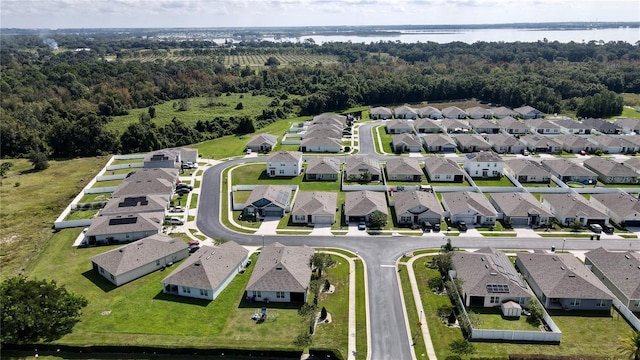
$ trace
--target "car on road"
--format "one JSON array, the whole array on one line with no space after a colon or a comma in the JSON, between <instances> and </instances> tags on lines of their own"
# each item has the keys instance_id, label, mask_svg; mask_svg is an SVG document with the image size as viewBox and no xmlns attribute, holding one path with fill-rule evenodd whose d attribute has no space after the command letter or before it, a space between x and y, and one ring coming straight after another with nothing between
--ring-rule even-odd
<instances>
[{"instance_id":1,"label":"car on road","mask_svg":"<svg viewBox=\"0 0 640 360\"><path fill-rule=\"evenodd\" d=\"M599 224L590 224L589 227L590 230L597 234L601 233L603 229L601 225Z\"/></svg>"},{"instance_id":2,"label":"car on road","mask_svg":"<svg viewBox=\"0 0 640 360\"><path fill-rule=\"evenodd\" d=\"M358 225L358 230L366 230L366 223L363 221L361 221Z\"/></svg>"},{"instance_id":3,"label":"car on road","mask_svg":"<svg viewBox=\"0 0 640 360\"><path fill-rule=\"evenodd\" d=\"M465 222L459 222L458 225L458 230L462 232L468 231L467 230L468 228Z\"/></svg>"}]
</instances>

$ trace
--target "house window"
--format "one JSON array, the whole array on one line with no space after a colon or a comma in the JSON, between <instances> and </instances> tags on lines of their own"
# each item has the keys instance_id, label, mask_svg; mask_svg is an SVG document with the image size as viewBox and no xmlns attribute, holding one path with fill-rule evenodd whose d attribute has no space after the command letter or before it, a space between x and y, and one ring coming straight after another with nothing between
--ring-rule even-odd
<instances>
[{"instance_id":1,"label":"house window","mask_svg":"<svg viewBox=\"0 0 640 360\"><path fill-rule=\"evenodd\" d=\"M159 258L156 262L156 266L159 266L160 265L160 261Z\"/></svg>"},{"instance_id":2,"label":"house window","mask_svg":"<svg viewBox=\"0 0 640 360\"><path fill-rule=\"evenodd\" d=\"M524 304L526 300L525 299L524 297L518 297L517 299L517 303L520 304Z\"/></svg>"},{"instance_id":3,"label":"house window","mask_svg":"<svg viewBox=\"0 0 640 360\"><path fill-rule=\"evenodd\" d=\"M637 301L635 307L640 308L640 301Z\"/></svg>"},{"instance_id":4,"label":"house window","mask_svg":"<svg viewBox=\"0 0 640 360\"><path fill-rule=\"evenodd\" d=\"M254 291L254 296L259 297L257 298L261 298L261 292L259 291Z\"/></svg>"},{"instance_id":5,"label":"house window","mask_svg":"<svg viewBox=\"0 0 640 360\"><path fill-rule=\"evenodd\" d=\"M110 274L110 278L111 280L115 280L115 279L114 275Z\"/></svg>"},{"instance_id":6,"label":"house window","mask_svg":"<svg viewBox=\"0 0 640 360\"><path fill-rule=\"evenodd\" d=\"M182 289L183 293L189 293L190 295L190 287L184 287L183 285Z\"/></svg>"},{"instance_id":7,"label":"house window","mask_svg":"<svg viewBox=\"0 0 640 360\"><path fill-rule=\"evenodd\" d=\"M446 179L449 180L453 177L450 175L446 175Z\"/></svg>"},{"instance_id":8,"label":"house window","mask_svg":"<svg viewBox=\"0 0 640 360\"><path fill-rule=\"evenodd\" d=\"M101 267L99 267L99 270L100 274L104 274L104 269Z\"/></svg>"},{"instance_id":9,"label":"house window","mask_svg":"<svg viewBox=\"0 0 640 360\"><path fill-rule=\"evenodd\" d=\"M500 297L496 296L491 296L490 299L490 303L493 304L498 304L500 301Z\"/></svg>"},{"instance_id":10,"label":"house window","mask_svg":"<svg viewBox=\"0 0 640 360\"><path fill-rule=\"evenodd\" d=\"M575 298L571 300L570 305L571 306L580 306L581 302L581 301L582 300Z\"/></svg>"},{"instance_id":11,"label":"house window","mask_svg":"<svg viewBox=\"0 0 640 360\"><path fill-rule=\"evenodd\" d=\"M280 169L282 170L279 170L279 174L284 174L284 170Z\"/></svg>"},{"instance_id":12,"label":"house window","mask_svg":"<svg viewBox=\"0 0 640 360\"><path fill-rule=\"evenodd\" d=\"M440 175L435 175L435 177L433 177L437 180L440 179Z\"/></svg>"},{"instance_id":13,"label":"house window","mask_svg":"<svg viewBox=\"0 0 640 360\"><path fill-rule=\"evenodd\" d=\"M412 218L411 216L402 216L401 218L401 222L411 222Z\"/></svg>"},{"instance_id":14,"label":"house window","mask_svg":"<svg viewBox=\"0 0 640 360\"><path fill-rule=\"evenodd\" d=\"M284 163L280 163L280 166L283 167L286 165Z\"/></svg>"},{"instance_id":15,"label":"house window","mask_svg":"<svg viewBox=\"0 0 640 360\"><path fill-rule=\"evenodd\" d=\"M276 293L276 298L280 298L278 299L282 298L283 299L285 297L284 292L279 291L277 292Z\"/></svg>"},{"instance_id":16,"label":"house window","mask_svg":"<svg viewBox=\"0 0 640 360\"><path fill-rule=\"evenodd\" d=\"M478 175L478 171L476 169L475 174L476 175Z\"/></svg>"},{"instance_id":17,"label":"house window","mask_svg":"<svg viewBox=\"0 0 640 360\"><path fill-rule=\"evenodd\" d=\"M200 289L200 295L203 296L208 296L208 290L204 289Z\"/></svg>"},{"instance_id":18,"label":"house window","mask_svg":"<svg viewBox=\"0 0 640 360\"><path fill-rule=\"evenodd\" d=\"M596 307L605 307L606 305L606 300L604 299L598 299L596 302Z\"/></svg>"}]
</instances>

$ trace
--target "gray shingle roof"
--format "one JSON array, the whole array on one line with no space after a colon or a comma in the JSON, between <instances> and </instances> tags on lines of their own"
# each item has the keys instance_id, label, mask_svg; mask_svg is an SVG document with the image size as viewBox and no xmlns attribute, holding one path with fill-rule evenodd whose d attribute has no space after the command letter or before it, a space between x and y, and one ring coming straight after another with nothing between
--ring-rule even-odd
<instances>
[{"instance_id":1,"label":"gray shingle roof","mask_svg":"<svg viewBox=\"0 0 640 360\"><path fill-rule=\"evenodd\" d=\"M386 107L373 107L375 108L371 108L370 113L372 115L392 115L393 111Z\"/></svg>"},{"instance_id":2,"label":"gray shingle roof","mask_svg":"<svg viewBox=\"0 0 640 360\"><path fill-rule=\"evenodd\" d=\"M493 217L497 216L497 212L483 194L466 191L464 192L452 192L442 193L442 201L446 208L450 211L451 215L459 214L469 209L476 213L486 216Z\"/></svg>"},{"instance_id":3,"label":"gray shingle roof","mask_svg":"<svg viewBox=\"0 0 640 360\"><path fill-rule=\"evenodd\" d=\"M179 173L179 169L161 168L146 168L144 169L136 169L134 173L130 176L124 179L123 182L132 181L142 181L160 179L164 179L173 183L177 180Z\"/></svg>"},{"instance_id":4,"label":"gray shingle roof","mask_svg":"<svg viewBox=\"0 0 640 360\"><path fill-rule=\"evenodd\" d=\"M455 137L455 140L462 146L464 147L477 146L490 148L490 144L483 138L479 135L475 134L467 134L465 135L459 135Z\"/></svg>"},{"instance_id":5,"label":"gray shingle roof","mask_svg":"<svg viewBox=\"0 0 640 360\"><path fill-rule=\"evenodd\" d=\"M602 283L572 254L523 253L518 253L517 256L538 286L548 298L567 298L590 299L613 299L613 294Z\"/></svg>"},{"instance_id":6,"label":"gray shingle roof","mask_svg":"<svg viewBox=\"0 0 640 360\"><path fill-rule=\"evenodd\" d=\"M596 129L600 131L606 132L607 131L618 131L622 129L617 125L612 122L599 118L589 118L585 120L582 122L586 125Z\"/></svg>"},{"instance_id":7,"label":"gray shingle roof","mask_svg":"<svg viewBox=\"0 0 640 360\"><path fill-rule=\"evenodd\" d=\"M414 126L416 130L421 129L432 129L441 130L441 127L434 121L430 119L426 118L419 118L421 119L416 119L414 122Z\"/></svg>"},{"instance_id":8,"label":"gray shingle roof","mask_svg":"<svg viewBox=\"0 0 640 360\"><path fill-rule=\"evenodd\" d=\"M503 129L509 129L528 130L529 128L525 123L514 118L510 116L507 116L498 120L497 121L498 125Z\"/></svg>"},{"instance_id":9,"label":"gray shingle roof","mask_svg":"<svg viewBox=\"0 0 640 360\"><path fill-rule=\"evenodd\" d=\"M245 204L252 204L262 199L266 199L271 203L283 209L288 205L291 197L292 190L289 186L273 185L259 185L254 188L251 193Z\"/></svg>"},{"instance_id":10,"label":"gray shingle roof","mask_svg":"<svg viewBox=\"0 0 640 360\"><path fill-rule=\"evenodd\" d=\"M306 246L285 246L277 242L264 247L256 263L252 274L246 287L246 291L271 291L304 292L307 290L311 276L311 268L309 262L314 250Z\"/></svg>"},{"instance_id":11,"label":"gray shingle roof","mask_svg":"<svg viewBox=\"0 0 640 360\"><path fill-rule=\"evenodd\" d=\"M453 118L446 118L441 121L442 126L448 129L453 129L457 128L470 130L471 128L467 121Z\"/></svg>"},{"instance_id":12,"label":"gray shingle roof","mask_svg":"<svg viewBox=\"0 0 640 360\"><path fill-rule=\"evenodd\" d=\"M209 246L203 246L196 252L192 254L169 275L162 280L162 284L167 284L202 289L212 290L217 288L228 276L232 272L237 271L240 264L248 256L248 250L232 241L229 241L215 247Z\"/></svg>"},{"instance_id":13,"label":"gray shingle roof","mask_svg":"<svg viewBox=\"0 0 640 360\"><path fill-rule=\"evenodd\" d=\"M518 114L516 112L511 109L510 109L503 106L501 107L491 109L491 111L495 117L510 117L515 116Z\"/></svg>"},{"instance_id":14,"label":"gray shingle roof","mask_svg":"<svg viewBox=\"0 0 640 360\"><path fill-rule=\"evenodd\" d=\"M624 294L630 299L640 299L640 253L631 251L619 252L610 251L601 247L585 253L585 257L593 264Z\"/></svg>"},{"instance_id":15,"label":"gray shingle roof","mask_svg":"<svg viewBox=\"0 0 640 360\"><path fill-rule=\"evenodd\" d=\"M562 144L552 138L546 136L540 135L525 135L520 138L521 141L531 147L539 148L558 147L562 146Z\"/></svg>"},{"instance_id":16,"label":"gray shingle roof","mask_svg":"<svg viewBox=\"0 0 640 360\"><path fill-rule=\"evenodd\" d=\"M346 116L333 113L324 113L313 117L315 118L312 119L312 123L330 123L335 121L336 120L342 124L343 127L345 123L346 125L347 118Z\"/></svg>"},{"instance_id":17,"label":"gray shingle roof","mask_svg":"<svg viewBox=\"0 0 640 360\"><path fill-rule=\"evenodd\" d=\"M410 175L424 175L424 174L417 159L410 158L397 158L388 160L386 164L386 168L387 174Z\"/></svg>"},{"instance_id":18,"label":"gray shingle roof","mask_svg":"<svg viewBox=\"0 0 640 360\"><path fill-rule=\"evenodd\" d=\"M582 137L572 134L563 135L553 138L557 141L562 142L563 146L570 147L579 147L585 149L590 146L594 146L594 144Z\"/></svg>"},{"instance_id":19,"label":"gray shingle roof","mask_svg":"<svg viewBox=\"0 0 640 360\"><path fill-rule=\"evenodd\" d=\"M342 131L338 128L318 128L310 127L303 135L303 139L316 138L330 138L340 140L342 137Z\"/></svg>"},{"instance_id":20,"label":"gray shingle roof","mask_svg":"<svg viewBox=\"0 0 640 360\"><path fill-rule=\"evenodd\" d=\"M621 128L627 128L636 131L640 130L640 122L639 120L634 118L620 117L620 118L615 119L614 124L618 125Z\"/></svg>"},{"instance_id":21,"label":"gray shingle roof","mask_svg":"<svg viewBox=\"0 0 640 360\"><path fill-rule=\"evenodd\" d=\"M539 129L560 129L560 127L554 123L551 122L543 119L537 118L538 119L535 119L527 120L525 124L530 126L530 128Z\"/></svg>"},{"instance_id":22,"label":"gray shingle roof","mask_svg":"<svg viewBox=\"0 0 640 360\"><path fill-rule=\"evenodd\" d=\"M427 116L432 113L439 114L439 117L443 115L442 114L440 110L434 107L430 106L425 106L427 107L424 107L417 109L417 111L420 116Z\"/></svg>"},{"instance_id":23,"label":"gray shingle roof","mask_svg":"<svg viewBox=\"0 0 640 360\"><path fill-rule=\"evenodd\" d=\"M181 158L179 150L171 149L161 149L163 150L158 150L150 152L146 154L143 161L146 162L161 161L165 161L172 160L177 163L178 166L180 166L179 159Z\"/></svg>"},{"instance_id":24,"label":"gray shingle roof","mask_svg":"<svg viewBox=\"0 0 640 360\"><path fill-rule=\"evenodd\" d=\"M307 166L306 173L317 174L330 174L334 173L337 174L340 170L340 164L339 160L332 157L315 157L307 161Z\"/></svg>"},{"instance_id":25,"label":"gray shingle roof","mask_svg":"<svg viewBox=\"0 0 640 360\"><path fill-rule=\"evenodd\" d=\"M591 194L591 199L597 200L599 202L611 212L621 219L625 219L627 215L630 215L640 213L640 199L637 198L625 192L619 192L615 193Z\"/></svg>"},{"instance_id":26,"label":"gray shingle roof","mask_svg":"<svg viewBox=\"0 0 640 360\"><path fill-rule=\"evenodd\" d=\"M458 146L457 145L454 140L450 137L446 135L442 134L427 134L423 136L422 137L423 142L429 146L438 146L451 145L454 147Z\"/></svg>"},{"instance_id":27,"label":"gray shingle roof","mask_svg":"<svg viewBox=\"0 0 640 360\"><path fill-rule=\"evenodd\" d=\"M448 118L456 118L460 115L464 115L466 118L467 114L464 110L463 110L458 107L454 106L450 106L443 109L441 111L443 115L444 116Z\"/></svg>"},{"instance_id":28,"label":"gray shingle roof","mask_svg":"<svg viewBox=\"0 0 640 360\"><path fill-rule=\"evenodd\" d=\"M366 169L369 173L374 174L379 174L381 170L380 164L377 160L363 156L352 156L346 158L345 165L345 170L348 175L355 174L359 174L364 171L361 169Z\"/></svg>"},{"instance_id":29,"label":"gray shingle roof","mask_svg":"<svg viewBox=\"0 0 640 360\"><path fill-rule=\"evenodd\" d=\"M408 106L404 105L402 106L397 107L394 109L394 113L396 116L403 115L412 115L417 114L416 110Z\"/></svg>"},{"instance_id":30,"label":"gray shingle roof","mask_svg":"<svg viewBox=\"0 0 640 360\"><path fill-rule=\"evenodd\" d=\"M326 136L319 137L314 137L308 138L306 137L301 141L300 146L318 146L331 147L335 147L339 149L342 145L342 142L338 139Z\"/></svg>"},{"instance_id":31,"label":"gray shingle roof","mask_svg":"<svg viewBox=\"0 0 640 360\"><path fill-rule=\"evenodd\" d=\"M180 238L172 238L163 234L156 234L92 257L91 261L104 269L111 274L115 276L121 275L162 258L169 256L182 250L186 250L189 245Z\"/></svg>"},{"instance_id":32,"label":"gray shingle roof","mask_svg":"<svg viewBox=\"0 0 640 360\"><path fill-rule=\"evenodd\" d=\"M297 194L295 203L292 211L292 215L300 215L335 214L337 207L337 193L333 192L307 191L302 191Z\"/></svg>"},{"instance_id":33,"label":"gray shingle roof","mask_svg":"<svg viewBox=\"0 0 640 360\"><path fill-rule=\"evenodd\" d=\"M384 193L371 191L354 191L345 193L345 207L344 211L346 216L365 216L377 211L381 212L386 215L388 215L386 198Z\"/></svg>"},{"instance_id":34,"label":"gray shingle roof","mask_svg":"<svg viewBox=\"0 0 640 360\"><path fill-rule=\"evenodd\" d=\"M550 176L549 171L543 167L538 162L526 159L510 159L505 161L505 164L512 170L514 174L519 175L533 176L531 175L539 176Z\"/></svg>"},{"instance_id":35,"label":"gray shingle roof","mask_svg":"<svg viewBox=\"0 0 640 360\"><path fill-rule=\"evenodd\" d=\"M504 214L509 217L526 217L532 214L538 214L544 217L552 217L552 215L534 196L529 193L512 192L510 193L492 193L491 197Z\"/></svg>"},{"instance_id":36,"label":"gray shingle roof","mask_svg":"<svg viewBox=\"0 0 640 360\"><path fill-rule=\"evenodd\" d=\"M464 173L457 164L456 162L450 159L435 156L431 157L427 157L425 160L425 167L429 169L429 173L435 175L435 174L446 175L463 175Z\"/></svg>"},{"instance_id":37,"label":"gray shingle roof","mask_svg":"<svg viewBox=\"0 0 640 360\"><path fill-rule=\"evenodd\" d=\"M471 161L478 162L503 162L502 158L496 154L492 151L480 151L482 152L478 152L465 154L465 157Z\"/></svg>"},{"instance_id":38,"label":"gray shingle roof","mask_svg":"<svg viewBox=\"0 0 640 360\"><path fill-rule=\"evenodd\" d=\"M142 194L170 194L173 190L173 184L175 183L165 179L157 178L156 179L123 181L115 190L112 195L112 197L120 197L137 195Z\"/></svg>"},{"instance_id":39,"label":"gray shingle roof","mask_svg":"<svg viewBox=\"0 0 640 360\"><path fill-rule=\"evenodd\" d=\"M470 125L473 129L477 131L487 129L499 129L500 127L496 122L490 121L486 119L476 119L478 120L474 120L470 121Z\"/></svg>"},{"instance_id":40,"label":"gray shingle roof","mask_svg":"<svg viewBox=\"0 0 640 360\"><path fill-rule=\"evenodd\" d=\"M553 119L555 120L551 120L558 125L567 129L591 129L591 127L580 122L570 119Z\"/></svg>"},{"instance_id":41,"label":"gray shingle roof","mask_svg":"<svg viewBox=\"0 0 640 360\"><path fill-rule=\"evenodd\" d=\"M259 146L266 143L272 146L274 146L277 142L277 136L269 134L259 134L255 136L251 138L251 139L247 144L247 146Z\"/></svg>"},{"instance_id":42,"label":"gray shingle roof","mask_svg":"<svg viewBox=\"0 0 640 360\"><path fill-rule=\"evenodd\" d=\"M403 144L410 147L415 146L421 147L422 143L420 139L417 135L409 133L404 133L400 134L392 135L392 143L395 145Z\"/></svg>"},{"instance_id":43,"label":"gray shingle roof","mask_svg":"<svg viewBox=\"0 0 640 360\"><path fill-rule=\"evenodd\" d=\"M552 205L555 210L563 217L572 217L576 218L581 217L604 219L608 219L608 216L594 207L582 196L573 194L566 193L564 194L542 194L542 198L547 202Z\"/></svg>"},{"instance_id":44,"label":"gray shingle roof","mask_svg":"<svg viewBox=\"0 0 640 360\"><path fill-rule=\"evenodd\" d=\"M515 112L521 115L534 114L539 114L537 115L543 114L542 112L530 106L524 106L517 108L513 109Z\"/></svg>"},{"instance_id":45,"label":"gray shingle roof","mask_svg":"<svg viewBox=\"0 0 640 360\"><path fill-rule=\"evenodd\" d=\"M387 122L385 126L387 130L394 129L403 129L412 130L413 128L412 122L407 121L409 120L401 119L395 119Z\"/></svg>"},{"instance_id":46,"label":"gray shingle roof","mask_svg":"<svg viewBox=\"0 0 640 360\"><path fill-rule=\"evenodd\" d=\"M518 145L525 146L515 136L502 133L497 134L489 134L485 136L487 141L494 147L507 146L513 146Z\"/></svg>"},{"instance_id":47,"label":"gray shingle roof","mask_svg":"<svg viewBox=\"0 0 640 360\"><path fill-rule=\"evenodd\" d=\"M135 196L127 196L116 198L111 198L99 213L101 216L124 213L152 212L165 211L168 207L169 203L169 199L168 195L137 195Z\"/></svg>"},{"instance_id":48,"label":"gray shingle roof","mask_svg":"<svg viewBox=\"0 0 640 360\"><path fill-rule=\"evenodd\" d=\"M433 192L417 191L402 191L395 193L394 198L395 203L394 207L397 214L402 214L412 209L420 206L424 207L423 213L430 210L438 214L443 215L443 210L437 198Z\"/></svg>"},{"instance_id":49,"label":"gray shingle roof","mask_svg":"<svg viewBox=\"0 0 640 360\"><path fill-rule=\"evenodd\" d=\"M471 117L493 116L493 113L488 109L477 106L465 109L465 112Z\"/></svg>"},{"instance_id":50,"label":"gray shingle roof","mask_svg":"<svg viewBox=\"0 0 640 360\"><path fill-rule=\"evenodd\" d=\"M542 160L541 163L542 165L561 176L587 176L598 177L595 173L588 169L568 159L555 159L551 160Z\"/></svg>"},{"instance_id":51,"label":"gray shingle roof","mask_svg":"<svg viewBox=\"0 0 640 360\"><path fill-rule=\"evenodd\" d=\"M640 171L640 158L639 158L634 157L624 161L623 163L628 166L635 169Z\"/></svg>"},{"instance_id":52,"label":"gray shingle roof","mask_svg":"<svg viewBox=\"0 0 640 360\"><path fill-rule=\"evenodd\" d=\"M302 158L302 153L297 151L280 151L273 153L269 156L267 160L270 162L277 162L284 161L297 162L301 160Z\"/></svg>"},{"instance_id":53,"label":"gray shingle roof","mask_svg":"<svg viewBox=\"0 0 640 360\"><path fill-rule=\"evenodd\" d=\"M596 143L606 147L612 146L629 147L635 147L636 145L626 139L627 138L622 136L602 135L597 136L592 136L590 139Z\"/></svg>"},{"instance_id":54,"label":"gray shingle roof","mask_svg":"<svg viewBox=\"0 0 640 360\"><path fill-rule=\"evenodd\" d=\"M147 213L127 214L120 215L102 216L95 218L85 234L87 236L93 236L128 233L134 232L151 231L159 232L164 221L164 212L151 212Z\"/></svg>"},{"instance_id":55,"label":"gray shingle roof","mask_svg":"<svg viewBox=\"0 0 640 360\"><path fill-rule=\"evenodd\" d=\"M634 177L638 176L637 172L633 169L625 165L608 158L592 157L584 161L584 166L605 176L613 176Z\"/></svg>"}]
</instances>

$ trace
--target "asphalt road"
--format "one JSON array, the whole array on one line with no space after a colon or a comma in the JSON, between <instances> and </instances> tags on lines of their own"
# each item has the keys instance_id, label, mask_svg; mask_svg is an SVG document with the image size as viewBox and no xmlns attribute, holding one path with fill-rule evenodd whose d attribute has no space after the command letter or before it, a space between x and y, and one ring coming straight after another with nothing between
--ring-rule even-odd
<instances>
[{"instance_id":1,"label":"asphalt road","mask_svg":"<svg viewBox=\"0 0 640 360\"><path fill-rule=\"evenodd\" d=\"M286 245L306 245L314 247L331 247L342 248L358 254L366 264L367 268L366 274L368 283L369 317L371 336L370 349L371 359L412 359L412 352L397 281L395 263L397 259L407 252L425 248L438 248L445 243L445 237L363 236L335 236L255 235L243 234L231 231L220 223L220 199L228 194L221 194L221 173L227 167L241 163L265 161L263 157L231 160L214 166L204 172L197 219L197 226L201 232L212 238L232 240L244 245L260 246L264 244L268 245L276 241ZM640 241L636 239L606 240L596 240L568 238L563 242L563 238L503 238L499 237L473 238L460 237L451 237L453 245L462 248L478 248L488 246L505 249L549 249L554 245L557 249L576 250L588 250L603 246L609 249L630 250L640 250ZM370 128L376 124L367 123L361 127L359 143L360 153L377 158L386 158L375 153Z\"/></svg>"}]
</instances>

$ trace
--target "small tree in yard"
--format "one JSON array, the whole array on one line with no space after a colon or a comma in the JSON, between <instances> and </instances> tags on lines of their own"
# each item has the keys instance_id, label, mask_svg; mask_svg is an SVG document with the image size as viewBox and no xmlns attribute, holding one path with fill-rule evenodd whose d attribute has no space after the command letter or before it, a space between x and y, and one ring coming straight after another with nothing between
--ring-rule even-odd
<instances>
[{"instance_id":1,"label":"small tree in yard","mask_svg":"<svg viewBox=\"0 0 640 360\"><path fill-rule=\"evenodd\" d=\"M330 285L331 287L329 280L327 279L326 278L324 283L323 290L325 292L326 292L330 290Z\"/></svg>"},{"instance_id":2,"label":"small tree in yard","mask_svg":"<svg viewBox=\"0 0 640 360\"><path fill-rule=\"evenodd\" d=\"M305 348L311 346L313 339L312 335L308 333L300 333L296 338L293 343L297 346Z\"/></svg>"},{"instance_id":3,"label":"small tree in yard","mask_svg":"<svg viewBox=\"0 0 640 360\"><path fill-rule=\"evenodd\" d=\"M583 228L583 224L579 221L578 222L577 220L570 224L570 226L572 229L572 230L576 232Z\"/></svg>"},{"instance_id":4,"label":"small tree in yard","mask_svg":"<svg viewBox=\"0 0 640 360\"><path fill-rule=\"evenodd\" d=\"M442 253L433 257L433 262L436 268L440 274L442 279L446 279L448 274L449 270L451 270L452 264L452 253Z\"/></svg>"},{"instance_id":5,"label":"small tree in yard","mask_svg":"<svg viewBox=\"0 0 640 360\"><path fill-rule=\"evenodd\" d=\"M317 252L312 255L310 259L310 263L309 264L311 268L315 268L317 272L317 278L322 279L323 272L328 268L335 265L335 261L329 254L323 253L319 253Z\"/></svg>"},{"instance_id":6,"label":"small tree in yard","mask_svg":"<svg viewBox=\"0 0 640 360\"><path fill-rule=\"evenodd\" d=\"M619 339L620 344L618 347L618 351L625 356L625 359L634 360L640 360L640 331L633 331L627 336Z\"/></svg>"},{"instance_id":7,"label":"small tree in yard","mask_svg":"<svg viewBox=\"0 0 640 360\"><path fill-rule=\"evenodd\" d=\"M242 103L241 102L237 104L235 108L237 110L242 110L244 108Z\"/></svg>"},{"instance_id":8,"label":"small tree in yard","mask_svg":"<svg viewBox=\"0 0 640 360\"><path fill-rule=\"evenodd\" d=\"M475 352L475 348L473 344L467 340L465 339L460 339L454 341L449 344L449 347L450 351L460 356L473 354Z\"/></svg>"},{"instance_id":9,"label":"small tree in yard","mask_svg":"<svg viewBox=\"0 0 640 360\"><path fill-rule=\"evenodd\" d=\"M527 322L535 326L538 326L542 324L543 312L542 307L537 298L532 298L529 304L529 309L530 314L527 318Z\"/></svg>"},{"instance_id":10,"label":"small tree in yard","mask_svg":"<svg viewBox=\"0 0 640 360\"><path fill-rule=\"evenodd\" d=\"M9 170L13 167L13 163L9 162L4 162L0 164L0 177L4 177Z\"/></svg>"},{"instance_id":11,"label":"small tree in yard","mask_svg":"<svg viewBox=\"0 0 640 360\"><path fill-rule=\"evenodd\" d=\"M42 152L38 151L32 151L29 155L29 160L32 164L35 170L44 170L48 168L49 166L48 160L46 154Z\"/></svg>"},{"instance_id":12,"label":"small tree in yard","mask_svg":"<svg viewBox=\"0 0 640 360\"><path fill-rule=\"evenodd\" d=\"M323 306L321 310L320 317L320 321L324 321L327 317L327 311L325 307Z\"/></svg>"},{"instance_id":13,"label":"small tree in yard","mask_svg":"<svg viewBox=\"0 0 640 360\"><path fill-rule=\"evenodd\" d=\"M372 229L380 229L385 228L383 227L387 225L387 215L383 213L379 212L375 212L374 214L369 217L369 224Z\"/></svg>"}]
</instances>

